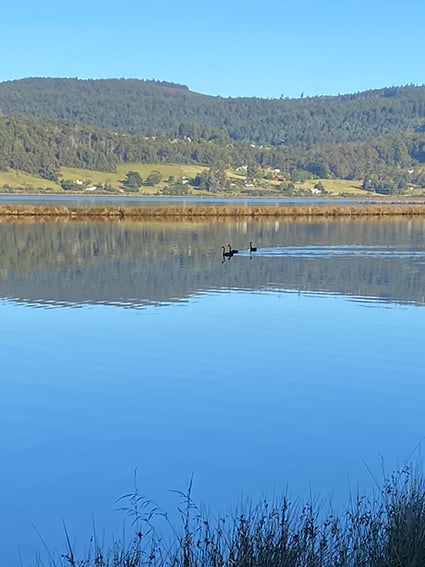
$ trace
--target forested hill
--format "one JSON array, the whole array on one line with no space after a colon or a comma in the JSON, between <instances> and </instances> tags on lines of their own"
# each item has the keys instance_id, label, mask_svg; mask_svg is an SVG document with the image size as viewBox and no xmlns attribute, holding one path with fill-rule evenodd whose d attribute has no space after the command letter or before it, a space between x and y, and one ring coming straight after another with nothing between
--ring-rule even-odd
<instances>
[{"instance_id":1,"label":"forested hill","mask_svg":"<svg viewBox=\"0 0 425 567\"><path fill-rule=\"evenodd\" d=\"M77 121L97 127L132 133L155 134L162 132L171 137L198 139L204 138L203 129L221 129L230 140L270 145L315 144L346 142L361 142L399 132L425 132L425 86L392 87L346 95L292 99L228 98L209 96L191 92L186 86L166 82L123 79L83 80L68 78L28 78L0 83L0 112L4 115L18 113L41 117L48 115L56 118Z\"/></svg>"}]
</instances>

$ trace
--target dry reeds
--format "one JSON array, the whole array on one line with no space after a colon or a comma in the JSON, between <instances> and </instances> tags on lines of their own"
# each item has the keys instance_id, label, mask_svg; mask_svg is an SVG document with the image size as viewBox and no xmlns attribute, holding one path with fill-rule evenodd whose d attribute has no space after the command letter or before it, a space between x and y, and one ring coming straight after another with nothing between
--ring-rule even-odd
<instances>
[{"instance_id":1,"label":"dry reeds","mask_svg":"<svg viewBox=\"0 0 425 567\"><path fill-rule=\"evenodd\" d=\"M45 217L43 218L100 219L112 220L121 219L177 219L206 218L210 219L229 218L296 218L342 218L367 217L371 218L401 216L425 216L425 204L395 203L336 204L330 205L278 205L240 206L235 205L219 206L210 205L145 207L145 206L132 207L128 206L60 206L38 205L0 205L0 217L27 218Z\"/></svg>"}]
</instances>

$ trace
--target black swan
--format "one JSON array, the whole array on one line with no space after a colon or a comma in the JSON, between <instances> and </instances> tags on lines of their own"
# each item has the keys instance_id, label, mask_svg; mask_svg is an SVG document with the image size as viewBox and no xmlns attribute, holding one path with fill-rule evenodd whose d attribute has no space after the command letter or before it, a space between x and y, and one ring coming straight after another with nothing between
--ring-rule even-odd
<instances>
[{"instance_id":1,"label":"black swan","mask_svg":"<svg viewBox=\"0 0 425 567\"><path fill-rule=\"evenodd\" d=\"M227 257L229 258L233 256L233 253L231 251L227 252L226 253L225 248L226 247L222 246L223 253L223 257Z\"/></svg>"},{"instance_id":2,"label":"black swan","mask_svg":"<svg viewBox=\"0 0 425 567\"><path fill-rule=\"evenodd\" d=\"M253 253L251 252L255 252L257 251L257 247L253 247L252 245L252 241L250 241L250 252Z\"/></svg>"},{"instance_id":3,"label":"black swan","mask_svg":"<svg viewBox=\"0 0 425 567\"><path fill-rule=\"evenodd\" d=\"M232 249L230 244L228 244L229 252L233 253L231 254L235 254L239 253L239 250L233 249Z\"/></svg>"}]
</instances>

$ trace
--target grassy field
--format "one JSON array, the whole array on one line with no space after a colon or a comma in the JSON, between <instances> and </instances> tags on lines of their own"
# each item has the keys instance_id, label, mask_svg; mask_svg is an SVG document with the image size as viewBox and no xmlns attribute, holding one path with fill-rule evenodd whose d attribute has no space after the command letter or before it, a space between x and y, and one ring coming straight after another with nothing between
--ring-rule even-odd
<instances>
[{"instance_id":1,"label":"grassy field","mask_svg":"<svg viewBox=\"0 0 425 567\"><path fill-rule=\"evenodd\" d=\"M127 192L122 184L128 171L138 172L144 181L153 170L159 171L162 177L161 182L155 186L143 186L137 191L131 194L148 195L155 195L160 194L162 189L169 187L169 178L176 180L184 178L190 179L209 167L200 165L128 163L118 165L115 172L106 172L75 168L61 168L59 179L81 184L81 192L89 193L97 186L96 192L101 193L106 184L110 186L110 192L120 194ZM0 190L25 193L50 192L65 193L59 182L55 183L21 171L12 170L10 171L0 171ZM304 182L295 184L294 196L298 195L307 196L317 196L314 192L314 185L320 182L326 191L326 196L349 196L370 197L374 195L361 189L361 180L319 179L312 179ZM244 187L244 177L229 170L226 175L236 185L230 191L213 194L202 191L187 185L188 193L197 196L230 196L234 195L253 196L269 196L284 197L285 193L278 189L279 182L262 179L253 187ZM410 195L422 194L422 191L412 191Z\"/></svg>"},{"instance_id":2,"label":"grassy field","mask_svg":"<svg viewBox=\"0 0 425 567\"><path fill-rule=\"evenodd\" d=\"M139 173L142 179L146 179L153 170L159 171L162 177L162 180L159 186L151 187L142 186L140 189L140 194L154 194L158 192L158 189L167 184L167 180L172 176L176 179L180 177L192 178L205 168L201 166L174 164L164 164L128 163L118 165L115 173L95 171L86 169L68 168L61 168L61 172L63 179L71 180L75 182L77 180L88 182L92 185L102 184L103 185L107 182L111 183L112 187L118 191L122 186L122 182L125 178L127 172L132 171Z\"/></svg>"},{"instance_id":3,"label":"grassy field","mask_svg":"<svg viewBox=\"0 0 425 567\"><path fill-rule=\"evenodd\" d=\"M14 170L12 171L0 171L0 188L6 186L6 185L14 189L23 189L24 191L39 190L57 191L61 190L60 186L55 182L46 180L36 176L31 175L25 172Z\"/></svg>"},{"instance_id":4,"label":"grassy field","mask_svg":"<svg viewBox=\"0 0 425 567\"><path fill-rule=\"evenodd\" d=\"M302 189L312 189L316 183L321 182L327 192L333 195L342 195L365 196L366 192L361 187L362 182L358 180L324 179L316 180L308 180L301 184L297 184L296 187Z\"/></svg>"},{"instance_id":5,"label":"grassy field","mask_svg":"<svg viewBox=\"0 0 425 567\"><path fill-rule=\"evenodd\" d=\"M163 180L158 187L141 187L140 194L156 194L159 188L165 186L170 176L176 178L183 177L192 178L205 168L201 166L174 164L155 164L129 163L131 164L118 165L115 173L75 168L61 168L61 179L75 182L79 180L90 186L101 185L109 182L114 190L118 192L122 185L122 181L125 177L128 171L137 171L141 176L145 180L154 169L161 173ZM59 183L54 182L17 170L12 170L8 171L0 171L0 189L7 186L13 190L27 193L43 191L52 192L64 192Z\"/></svg>"}]
</instances>

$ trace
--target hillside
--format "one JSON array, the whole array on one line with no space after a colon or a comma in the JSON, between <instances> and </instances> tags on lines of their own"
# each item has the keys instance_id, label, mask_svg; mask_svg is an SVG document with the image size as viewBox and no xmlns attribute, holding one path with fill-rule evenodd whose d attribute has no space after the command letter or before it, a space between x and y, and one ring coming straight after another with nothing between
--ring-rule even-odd
<instances>
[{"instance_id":1,"label":"hillside","mask_svg":"<svg viewBox=\"0 0 425 567\"><path fill-rule=\"evenodd\" d=\"M0 83L0 109L3 114L20 113L37 117L50 116L55 118L80 122L101 128L151 135L162 132L170 136L179 137L187 136L194 140L206 137L205 129L221 130L230 140L274 145L310 144L363 141L401 131L423 131L425 127L425 86L392 87L341 96L292 99L229 98L208 96L192 92L185 86L172 83L129 79L82 80L70 78L27 78Z\"/></svg>"},{"instance_id":2,"label":"hillside","mask_svg":"<svg viewBox=\"0 0 425 567\"><path fill-rule=\"evenodd\" d=\"M187 194L187 185L210 192L229 191L236 185L236 192L251 187L263 187L266 179L280 194L293 195L296 183L301 184L308 179L326 179L359 180L356 184L364 189L381 193L400 193L414 189L422 192L425 188L425 87L406 86L341 96L270 100L254 98L223 99L190 92L187 87L170 83L134 80L25 79L0 83L0 170L24 172L61 185L64 190L75 189L75 180L62 178L63 167L116 173L119 166L125 167L116 189L139 190L140 183L126 187L126 173L137 164L158 164L148 170L158 170L159 164L182 164L199 167L197 174L189 180L183 175L167 174L170 179L165 194ZM111 188L112 176L101 185L103 189ZM5 191L16 187L5 181L2 186ZM153 179L142 179L148 186ZM30 183L36 188L43 184Z\"/></svg>"}]
</instances>

